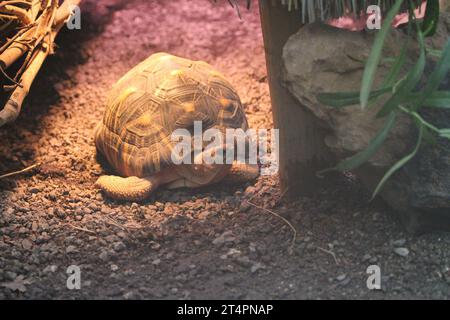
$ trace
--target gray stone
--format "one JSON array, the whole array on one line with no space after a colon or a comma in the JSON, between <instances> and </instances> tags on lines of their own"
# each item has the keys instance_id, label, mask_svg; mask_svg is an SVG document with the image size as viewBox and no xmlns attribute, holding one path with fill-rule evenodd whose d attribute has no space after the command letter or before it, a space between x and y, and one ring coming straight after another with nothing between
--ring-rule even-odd
<instances>
[{"instance_id":1,"label":"gray stone","mask_svg":"<svg viewBox=\"0 0 450 320\"><path fill-rule=\"evenodd\" d=\"M336 280L340 282L345 280L347 277L347 275L346 274L342 274L338 276L337 275Z\"/></svg>"},{"instance_id":2,"label":"gray stone","mask_svg":"<svg viewBox=\"0 0 450 320\"><path fill-rule=\"evenodd\" d=\"M109 253L105 250L103 251L99 254L99 258L104 261L107 261L109 257L108 254Z\"/></svg>"},{"instance_id":3,"label":"gray stone","mask_svg":"<svg viewBox=\"0 0 450 320\"><path fill-rule=\"evenodd\" d=\"M406 239L400 239L393 241L394 248L395 247L401 247L405 245L406 241Z\"/></svg>"},{"instance_id":4,"label":"gray stone","mask_svg":"<svg viewBox=\"0 0 450 320\"><path fill-rule=\"evenodd\" d=\"M57 271L58 267L59 266L53 265L48 265L48 266L44 268L43 272L46 273L53 273Z\"/></svg>"},{"instance_id":5,"label":"gray stone","mask_svg":"<svg viewBox=\"0 0 450 320\"><path fill-rule=\"evenodd\" d=\"M69 245L66 249L66 253L72 253L77 252L77 250L75 246L71 245Z\"/></svg>"},{"instance_id":6,"label":"gray stone","mask_svg":"<svg viewBox=\"0 0 450 320\"><path fill-rule=\"evenodd\" d=\"M212 243L215 245L221 245L227 242L232 242L236 239L234 238L236 237L232 236L232 231L225 231L225 232L216 238L214 239Z\"/></svg>"},{"instance_id":7,"label":"gray stone","mask_svg":"<svg viewBox=\"0 0 450 320\"><path fill-rule=\"evenodd\" d=\"M123 242L119 241L115 243L114 244L114 250L117 251L121 251L126 248L126 246Z\"/></svg>"},{"instance_id":8,"label":"gray stone","mask_svg":"<svg viewBox=\"0 0 450 320\"><path fill-rule=\"evenodd\" d=\"M265 267L264 265L258 262L254 264L251 267L251 273L254 273L261 269L264 269Z\"/></svg>"},{"instance_id":9,"label":"gray stone","mask_svg":"<svg viewBox=\"0 0 450 320\"><path fill-rule=\"evenodd\" d=\"M117 265L113 264L110 266L110 267L112 271L117 271L119 268Z\"/></svg>"},{"instance_id":10,"label":"gray stone","mask_svg":"<svg viewBox=\"0 0 450 320\"><path fill-rule=\"evenodd\" d=\"M408 249L403 247L398 247L400 248L395 248L394 251L397 255L404 257L408 256L409 255L409 251Z\"/></svg>"},{"instance_id":11,"label":"gray stone","mask_svg":"<svg viewBox=\"0 0 450 320\"><path fill-rule=\"evenodd\" d=\"M7 280L14 281L16 279L17 275L16 273L11 271L7 271L5 274Z\"/></svg>"},{"instance_id":12,"label":"gray stone","mask_svg":"<svg viewBox=\"0 0 450 320\"><path fill-rule=\"evenodd\" d=\"M24 249L29 250L33 247L33 243L29 240L28 239L24 239L22 242L22 245Z\"/></svg>"}]
</instances>

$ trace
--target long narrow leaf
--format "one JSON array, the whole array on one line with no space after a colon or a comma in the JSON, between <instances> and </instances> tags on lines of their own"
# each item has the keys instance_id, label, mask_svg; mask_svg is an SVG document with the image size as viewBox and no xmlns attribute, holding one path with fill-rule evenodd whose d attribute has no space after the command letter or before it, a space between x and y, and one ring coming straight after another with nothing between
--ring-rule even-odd
<instances>
[{"instance_id":1,"label":"long narrow leaf","mask_svg":"<svg viewBox=\"0 0 450 320\"><path fill-rule=\"evenodd\" d=\"M434 35L436 32L438 24L439 18L440 9L439 6L439 0L427 0L426 10L422 27L425 37L429 37Z\"/></svg>"},{"instance_id":2,"label":"long narrow leaf","mask_svg":"<svg viewBox=\"0 0 450 320\"><path fill-rule=\"evenodd\" d=\"M450 70L450 39L446 44L446 45L440 58L432 73L428 79L424 90L421 96L414 105L413 110L417 110L424 102L426 98L431 96L433 92L437 90L444 79L448 74Z\"/></svg>"},{"instance_id":3,"label":"long narrow leaf","mask_svg":"<svg viewBox=\"0 0 450 320\"><path fill-rule=\"evenodd\" d=\"M394 18L399 11L402 4L404 0L396 0L396 1L392 9L388 13L380 31L378 33L374 41L374 44L364 71L361 89L360 94L360 102L362 108L366 108L369 101L370 95L371 90L374 82L374 78L380 61L383 48L385 40L388 34L391 29L391 24Z\"/></svg>"},{"instance_id":4,"label":"long narrow leaf","mask_svg":"<svg viewBox=\"0 0 450 320\"><path fill-rule=\"evenodd\" d=\"M358 104L360 100L359 99L359 92L337 92L335 93L322 93L317 95L317 100L321 103L330 107L339 108ZM392 87L389 87L377 90L370 93L370 100L374 99L384 94L392 91Z\"/></svg>"},{"instance_id":5,"label":"long narrow leaf","mask_svg":"<svg viewBox=\"0 0 450 320\"><path fill-rule=\"evenodd\" d=\"M423 102L423 106L428 107L441 108L446 109L450 109L450 91L435 91L427 97L425 99ZM419 94L412 94L409 99L412 101L419 99Z\"/></svg>"},{"instance_id":6,"label":"long narrow leaf","mask_svg":"<svg viewBox=\"0 0 450 320\"><path fill-rule=\"evenodd\" d=\"M419 130L419 135L417 143L413 151L409 154L400 160L391 167L378 184L375 190L372 195L371 200L373 200L390 177L401 168L414 157L417 153L421 145L424 134L425 127L422 125L420 125Z\"/></svg>"},{"instance_id":7,"label":"long narrow leaf","mask_svg":"<svg viewBox=\"0 0 450 320\"><path fill-rule=\"evenodd\" d=\"M406 58L407 46L405 43L403 46L400 54L394 63L384 81L382 85L382 87L388 87L393 86L400 72L406 61Z\"/></svg>"},{"instance_id":8,"label":"long narrow leaf","mask_svg":"<svg viewBox=\"0 0 450 320\"><path fill-rule=\"evenodd\" d=\"M396 59L389 73L385 79L382 85L382 87L389 87L394 85L399 74L407 59L406 58L407 51L409 47L410 37L412 25L408 23L408 36L405 41L405 42L402 47L400 54Z\"/></svg>"},{"instance_id":9,"label":"long narrow leaf","mask_svg":"<svg viewBox=\"0 0 450 320\"><path fill-rule=\"evenodd\" d=\"M424 44L424 38L422 32L418 29L418 37L421 50L420 53L419 59L407 76L401 83L398 88L395 94L388 100L380 111L376 116L380 118L385 116L397 107L415 88L419 82L422 77L425 68L426 60L426 56Z\"/></svg>"},{"instance_id":10,"label":"long narrow leaf","mask_svg":"<svg viewBox=\"0 0 450 320\"><path fill-rule=\"evenodd\" d=\"M441 129L439 133L440 136L444 138L446 138L450 140L450 129Z\"/></svg>"}]
</instances>

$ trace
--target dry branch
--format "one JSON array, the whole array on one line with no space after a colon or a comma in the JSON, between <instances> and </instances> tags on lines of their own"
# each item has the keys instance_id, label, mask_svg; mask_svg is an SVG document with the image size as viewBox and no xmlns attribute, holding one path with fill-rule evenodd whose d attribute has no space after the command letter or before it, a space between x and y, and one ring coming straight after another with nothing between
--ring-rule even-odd
<instances>
[{"instance_id":1,"label":"dry branch","mask_svg":"<svg viewBox=\"0 0 450 320\"><path fill-rule=\"evenodd\" d=\"M31 86L36 76L48 55L53 53L54 41L60 29L71 15L71 6L79 4L80 0L66 0L59 6L59 0L26 0L0 1L0 77L4 77L8 84L3 86L0 91L7 92L12 91L6 104L0 111L0 127L15 120L19 114L24 100L28 94ZM8 74L8 68L20 61L21 65L15 75Z\"/></svg>"},{"instance_id":2,"label":"dry branch","mask_svg":"<svg viewBox=\"0 0 450 320\"><path fill-rule=\"evenodd\" d=\"M297 236L297 231L296 229L288 220L277 213L273 211L263 207L257 205L250 201L247 201L248 204L256 208L264 211L276 217L281 220L292 230L293 234L290 246L289 245L288 251L291 255L293 252Z\"/></svg>"},{"instance_id":3,"label":"dry branch","mask_svg":"<svg viewBox=\"0 0 450 320\"><path fill-rule=\"evenodd\" d=\"M27 172L28 172L39 166L41 164L37 163L39 164L35 164L21 170L17 171L2 175L0 175L0 180L6 178L21 174Z\"/></svg>"}]
</instances>

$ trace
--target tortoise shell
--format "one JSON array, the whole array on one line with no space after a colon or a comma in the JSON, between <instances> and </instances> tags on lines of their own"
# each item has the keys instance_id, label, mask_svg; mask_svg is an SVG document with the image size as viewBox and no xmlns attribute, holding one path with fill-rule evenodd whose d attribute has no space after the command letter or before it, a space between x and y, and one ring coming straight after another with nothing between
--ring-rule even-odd
<instances>
[{"instance_id":1,"label":"tortoise shell","mask_svg":"<svg viewBox=\"0 0 450 320\"><path fill-rule=\"evenodd\" d=\"M109 95L104 117L96 129L95 140L97 148L120 175L144 177L152 175L172 165L171 154L174 144L170 135L177 129L187 129L193 134L194 121L202 121L202 131L214 127L224 132L226 128L241 128L247 131L248 124L237 92L222 74L203 61L193 61L164 53L159 53L151 56L128 72L114 85ZM191 180L195 173L184 170L179 171L181 175L188 175Z\"/></svg>"}]
</instances>

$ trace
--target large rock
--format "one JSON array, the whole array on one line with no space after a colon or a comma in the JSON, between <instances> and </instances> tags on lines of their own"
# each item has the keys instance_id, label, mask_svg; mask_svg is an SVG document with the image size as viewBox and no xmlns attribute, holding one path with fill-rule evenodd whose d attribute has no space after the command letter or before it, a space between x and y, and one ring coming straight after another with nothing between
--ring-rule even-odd
<instances>
[{"instance_id":1,"label":"large rock","mask_svg":"<svg viewBox=\"0 0 450 320\"><path fill-rule=\"evenodd\" d=\"M320 24L312 24L304 27L289 39L283 50L283 83L299 102L299 107L307 108L315 115L318 124L328 129L329 133L325 139L326 144L339 160L364 149L383 125L385 119L376 119L375 115L382 105L382 101L369 110L362 110L358 105L337 110L321 105L316 98L318 93L327 92L359 91L364 67L364 61L368 58L375 35L363 32L352 32ZM420 231L431 228L442 227L450 229L450 147L448 141L440 141L439 146L428 146L422 149L419 155L405 167L392 177L382 190L381 195L386 202L399 211L408 229L412 231ZM394 163L413 149L417 138L417 130L408 116L401 115L387 140L378 152L368 162L355 172L372 191L383 175ZM394 57L399 54L405 37L401 31L395 31L387 40L384 56ZM450 127L450 112L440 111L426 114L438 127ZM376 85L380 84L389 71L389 67L382 65L377 72ZM411 52L410 57L415 57Z\"/></svg>"}]
</instances>

